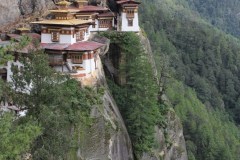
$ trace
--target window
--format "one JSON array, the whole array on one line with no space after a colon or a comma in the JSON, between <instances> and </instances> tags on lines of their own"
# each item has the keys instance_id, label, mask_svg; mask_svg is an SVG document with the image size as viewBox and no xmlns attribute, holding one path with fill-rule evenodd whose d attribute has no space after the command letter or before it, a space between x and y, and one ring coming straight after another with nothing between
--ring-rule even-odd
<instances>
[{"instance_id":1,"label":"window","mask_svg":"<svg viewBox=\"0 0 240 160\"><path fill-rule=\"evenodd\" d=\"M63 63L63 59L62 55L54 55L50 54L48 55L49 57L49 64L52 66L58 65L62 65Z\"/></svg>"},{"instance_id":2,"label":"window","mask_svg":"<svg viewBox=\"0 0 240 160\"><path fill-rule=\"evenodd\" d=\"M59 42L59 32L55 31L51 32L52 43L53 42Z\"/></svg>"},{"instance_id":3,"label":"window","mask_svg":"<svg viewBox=\"0 0 240 160\"><path fill-rule=\"evenodd\" d=\"M133 18L134 16L134 9L128 9L126 12L126 16L130 18Z\"/></svg>"},{"instance_id":4,"label":"window","mask_svg":"<svg viewBox=\"0 0 240 160\"><path fill-rule=\"evenodd\" d=\"M101 19L103 20L99 20L99 28L111 28L112 24L112 20L110 19Z\"/></svg>"},{"instance_id":5,"label":"window","mask_svg":"<svg viewBox=\"0 0 240 160\"><path fill-rule=\"evenodd\" d=\"M5 82L7 79L7 70L5 68L1 68L3 69L0 69L0 80L2 78Z\"/></svg>"},{"instance_id":6,"label":"window","mask_svg":"<svg viewBox=\"0 0 240 160\"><path fill-rule=\"evenodd\" d=\"M85 32L81 30L82 31L77 31L76 34L76 40L79 41L84 40L84 34Z\"/></svg>"},{"instance_id":7,"label":"window","mask_svg":"<svg viewBox=\"0 0 240 160\"><path fill-rule=\"evenodd\" d=\"M70 54L68 57L68 59L71 59L72 63L77 64L81 64L82 62L82 55L80 54Z\"/></svg>"},{"instance_id":8,"label":"window","mask_svg":"<svg viewBox=\"0 0 240 160\"><path fill-rule=\"evenodd\" d=\"M95 22L92 24L92 28L95 28L96 26Z\"/></svg>"},{"instance_id":9,"label":"window","mask_svg":"<svg viewBox=\"0 0 240 160\"><path fill-rule=\"evenodd\" d=\"M133 26L133 19L128 19L128 24L129 28L131 26Z\"/></svg>"}]
</instances>

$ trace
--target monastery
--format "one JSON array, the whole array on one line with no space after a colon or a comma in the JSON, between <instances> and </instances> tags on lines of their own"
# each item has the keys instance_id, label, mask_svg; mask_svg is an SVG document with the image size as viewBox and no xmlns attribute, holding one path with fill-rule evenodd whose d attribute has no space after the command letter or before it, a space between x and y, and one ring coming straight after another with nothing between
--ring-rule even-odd
<instances>
[{"instance_id":1,"label":"monastery","mask_svg":"<svg viewBox=\"0 0 240 160\"><path fill-rule=\"evenodd\" d=\"M17 41L24 35L27 35L33 39L39 39L41 43L40 47L45 50L45 53L49 55L49 65L55 69L56 71L68 74L75 78L85 77L93 72L97 69L97 57L100 52L100 49L105 45L100 43L92 41L89 41L90 36L96 32L101 32L111 30L115 30L121 32L139 32L140 30L138 19L138 7L140 3L133 0L115 0L118 10L117 12L112 12L109 8L98 6L88 5L88 0L75 0L73 3L66 0L62 0L56 4L56 8L49 10L51 14L51 19L39 20L31 23L31 25L37 25L41 27L41 34L31 33L29 29L25 28L18 28L16 33L6 35L7 39L3 40L0 39L0 47L3 47L9 44L10 39ZM0 66L0 74L1 78L7 81L11 81L11 74L12 76L11 68L12 64L21 66L16 57L15 60L7 63L7 64ZM21 51L16 52L28 54L28 49L25 48Z\"/></svg>"}]
</instances>

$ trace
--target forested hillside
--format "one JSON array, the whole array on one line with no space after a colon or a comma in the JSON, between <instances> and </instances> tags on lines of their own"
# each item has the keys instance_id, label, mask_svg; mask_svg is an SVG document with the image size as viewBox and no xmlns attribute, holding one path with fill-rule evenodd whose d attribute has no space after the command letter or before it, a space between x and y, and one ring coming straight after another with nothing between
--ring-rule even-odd
<instances>
[{"instance_id":1,"label":"forested hillside","mask_svg":"<svg viewBox=\"0 0 240 160\"><path fill-rule=\"evenodd\" d=\"M238 37L240 36L240 25L239 27L240 21L240 1L238 0L191 0L187 0L188 3L189 1L189 5L192 9L197 11L201 16L205 18L212 24L220 28L226 32Z\"/></svg>"},{"instance_id":2,"label":"forested hillside","mask_svg":"<svg viewBox=\"0 0 240 160\"><path fill-rule=\"evenodd\" d=\"M239 72L240 58L240 41L236 38L227 34L216 28L200 16L210 12L204 12L198 13L196 8L192 9L194 2L197 8L197 0L193 2L172 0L143 0L141 19L142 26L150 39L158 68L162 72L170 72L173 78L183 82L187 87L180 88L170 82L164 84L166 88L171 88L176 95L180 95L181 98L174 96L172 92L168 92L168 96L172 104L183 122L185 138L187 142L187 147L189 154L189 159L217 159L239 159L240 131L237 126L240 122L239 116L240 112L240 96L239 92L240 80ZM223 7L237 5L237 1L230 1L229 5L228 2L222 1L217 4ZM198 1L212 8L215 2L202 1ZM212 11L217 13L220 10L225 11L216 6ZM196 96L192 102L191 95L196 92ZM216 19L216 17L207 16L204 18L211 18ZM194 91L189 91L188 87L191 87ZM219 26L219 28L228 26L227 25ZM207 118L211 115L215 115L211 118ZM205 124L205 120L210 122ZM219 138L214 138L217 134ZM201 6L207 10L207 7ZM202 113L199 108L202 108Z\"/></svg>"}]
</instances>

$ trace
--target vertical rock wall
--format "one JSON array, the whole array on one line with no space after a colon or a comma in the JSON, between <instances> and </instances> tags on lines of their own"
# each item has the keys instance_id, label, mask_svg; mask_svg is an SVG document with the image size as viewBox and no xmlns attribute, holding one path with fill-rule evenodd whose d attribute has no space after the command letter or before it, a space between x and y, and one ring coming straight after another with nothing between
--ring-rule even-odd
<instances>
[{"instance_id":1,"label":"vertical rock wall","mask_svg":"<svg viewBox=\"0 0 240 160\"><path fill-rule=\"evenodd\" d=\"M49 8L52 8L54 5L53 0L1 0L0 7L0 30L3 30L3 28L7 27L7 29L9 29L15 24L19 23L22 21L26 21L26 18L29 16L33 16L33 14L38 14L44 12Z\"/></svg>"},{"instance_id":2,"label":"vertical rock wall","mask_svg":"<svg viewBox=\"0 0 240 160\"><path fill-rule=\"evenodd\" d=\"M90 86L94 87L99 86L103 87L105 91L103 97L102 96L103 101L103 105L93 106L91 113L91 118L94 119L94 123L90 126L80 126L79 137L79 145L78 143L79 148L70 159L83 160L133 160L133 154L131 141L129 137L128 132L126 128L120 112L116 104L114 99L109 91L105 77L105 74L102 67L102 63L97 63L97 68L96 73L90 76L92 82ZM102 43L104 43L108 46L106 48L102 49L100 55L105 55L109 49L108 44L109 46L109 41L103 38L104 39L93 37L92 40ZM101 62L101 60L98 56L98 62ZM88 82L84 84L89 84ZM95 79L95 83L93 82Z\"/></svg>"}]
</instances>

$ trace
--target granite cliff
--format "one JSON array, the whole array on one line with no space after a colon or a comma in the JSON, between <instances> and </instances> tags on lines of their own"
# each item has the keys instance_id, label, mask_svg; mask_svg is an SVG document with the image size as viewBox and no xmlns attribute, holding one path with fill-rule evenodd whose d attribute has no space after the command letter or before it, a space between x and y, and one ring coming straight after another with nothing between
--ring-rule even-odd
<instances>
[{"instance_id":1,"label":"granite cliff","mask_svg":"<svg viewBox=\"0 0 240 160\"><path fill-rule=\"evenodd\" d=\"M13 29L15 25L17 25L20 23L28 22L28 19L34 16L34 15L38 15L45 12L47 8L50 8L54 6L54 1L50 0L37 0L39 1L31 0L10 0L12 1L6 0L2 0L0 6L0 20L1 24L0 29L1 27L1 31L5 31L11 29Z\"/></svg>"}]
</instances>

